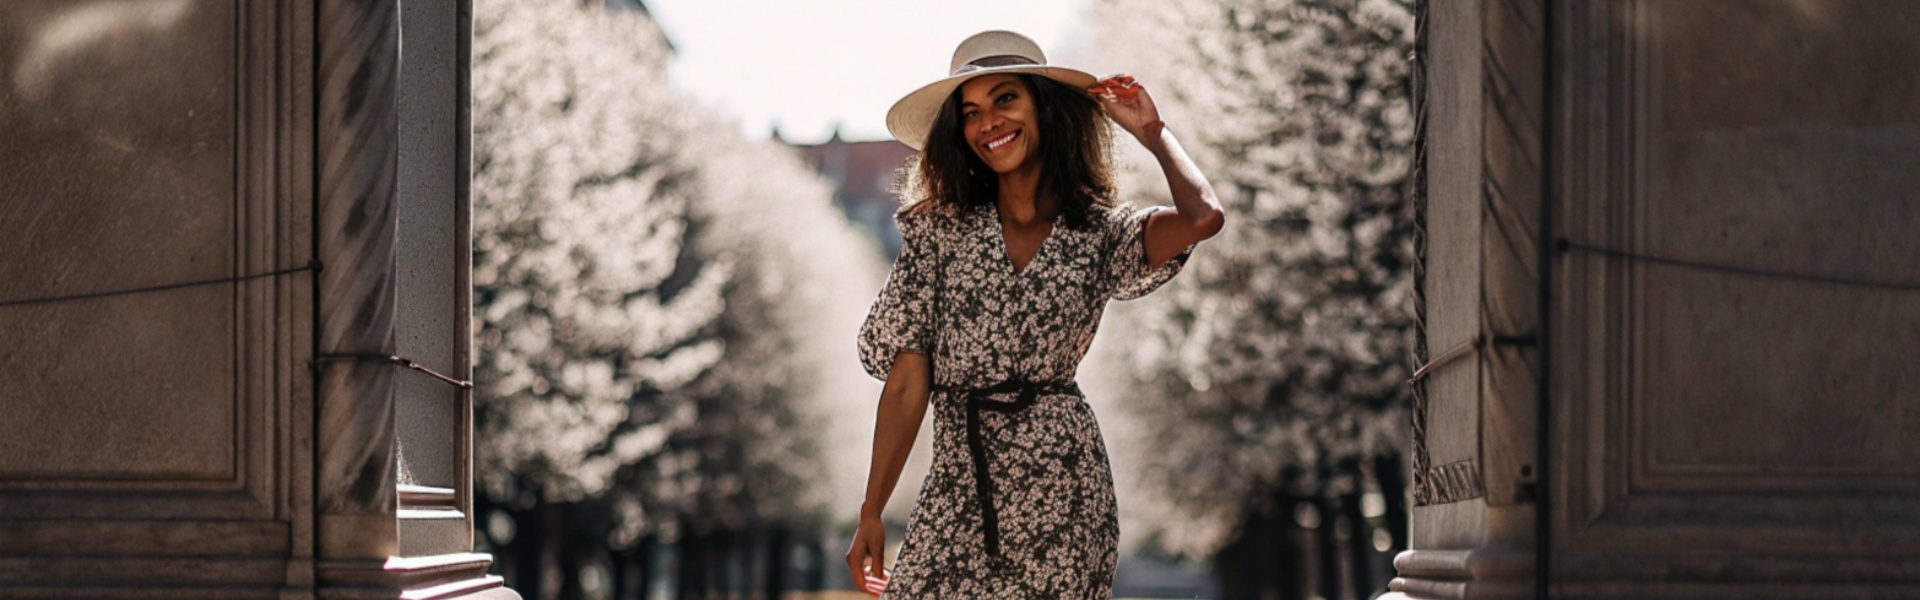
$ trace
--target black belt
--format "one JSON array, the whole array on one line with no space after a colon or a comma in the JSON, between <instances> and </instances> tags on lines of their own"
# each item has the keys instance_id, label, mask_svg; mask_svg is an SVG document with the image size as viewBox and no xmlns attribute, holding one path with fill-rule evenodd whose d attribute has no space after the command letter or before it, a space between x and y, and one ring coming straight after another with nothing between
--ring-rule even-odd
<instances>
[{"instance_id":1,"label":"black belt","mask_svg":"<svg viewBox=\"0 0 1920 600\"><path fill-rule=\"evenodd\" d=\"M968 449L972 459L976 491L980 507L984 541L988 554L996 557L1000 555L996 512L993 503L993 484L988 471L983 438L980 433L980 411L1017 413L1025 410L1043 394L1081 394L1075 382L1034 382L1010 380L992 386L976 388L941 386L934 387L935 391L961 393L966 399L966 433ZM1009 402L989 400L989 396L1015 394L1016 400Z\"/></svg>"}]
</instances>

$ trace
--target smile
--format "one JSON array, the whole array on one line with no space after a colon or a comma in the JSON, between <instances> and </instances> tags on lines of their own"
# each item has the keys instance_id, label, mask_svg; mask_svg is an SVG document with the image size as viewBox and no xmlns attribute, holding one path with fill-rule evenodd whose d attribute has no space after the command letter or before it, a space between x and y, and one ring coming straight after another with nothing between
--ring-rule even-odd
<instances>
[{"instance_id":1,"label":"smile","mask_svg":"<svg viewBox=\"0 0 1920 600\"><path fill-rule=\"evenodd\" d=\"M987 141L983 146L990 152L994 152L999 150L1019 136L1020 132L1016 130L1005 135L999 138Z\"/></svg>"}]
</instances>

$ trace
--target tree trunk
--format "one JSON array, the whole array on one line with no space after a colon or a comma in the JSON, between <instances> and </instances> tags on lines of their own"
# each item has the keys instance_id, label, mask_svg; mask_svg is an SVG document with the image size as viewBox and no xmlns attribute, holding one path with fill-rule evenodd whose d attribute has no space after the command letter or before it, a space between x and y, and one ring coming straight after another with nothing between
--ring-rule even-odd
<instances>
[{"instance_id":1,"label":"tree trunk","mask_svg":"<svg viewBox=\"0 0 1920 600\"><path fill-rule=\"evenodd\" d=\"M744 537L739 531L729 531L722 536L721 551L718 557L721 563L718 586L727 600L738 600L744 598L743 592L748 588L746 582L748 570L745 568L743 547Z\"/></svg>"},{"instance_id":2,"label":"tree trunk","mask_svg":"<svg viewBox=\"0 0 1920 600\"><path fill-rule=\"evenodd\" d=\"M1240 530L1240 535L1215 554L1213 564L1222 600L1303 600L1308 571L1304 564L1306 556L1301 545L1304 532L1294 522L1295 499L1282 495L1271 512L1249 517Z\"/></svg>"},{"instance_id":3,"label":"tree trunk","mask_svg":"<svg viewBox=\"0 0 1920 600\"><path fill-rule=\"evenodd\" d=\"M553 507L544 502L537 502L531 509L516 513L516 521L520 529L514 543L517 556L518 574L513 589L538 598L551 598L558 594L558 587L550 587L555 582L548 576L553 567L553 558L558 526L554 521Z\"/></svg>"},{"instance_id":4,"label":"tree trunk","mask_svg":"<svg viewBox=\"0 0 1920 600\"><path fill-rule=\"evenodd\" d=\"M1408 548L1410 511L1408 504L1409 495L1406 463L1398 453L1375 457L1373 472L1384 499L1384 527L1390 538L1385 560L1377 562L1381 572L1376 576L1375 589L1385 589L1394 574L1390 561L1392 557Z\"/></svg>"},{"instance_id":5,"label":"tree trunk","mask_svg":"<svg viewBox=\"0 0 1920 600\"><path fill-rule=\"evenodd\" d=\"M1337 533L1340 529L1339 509L1335 500L1322 496L1307 501L1319 515L1318 527L1313 529L1313 561L1316 595L1321 598L1332 599L1342 599L1341 586L1345 578L1341 576L1341 554Z\"/></svg>"},{"instance_id":6,"label":"tree trunk","mask_svg":"<svg viewBox=\"0 0 1920 600\"><path fill-rule=\"evenodd\" d=\"M620 600L642 600L646 598L651 580L652 553L656 538L652 536L647 536L636 542L635 547L613 554L613 598Z\"/></svg>"},{"instance_id":7,"label":"tree trunk","mask_svg":"<svg viewBox=\"0 0 1920 600\"><path fill-rule=\"evenodd\" d=\"M677 597L681 600L700 600L704 598L708 590L706 586L706 561L703 536L689 532L682 535L679 543L680 549L680 558Z\"/></svg>"},{"instance_id":8,"label":"tree trunk","mask_svg":"<svg viewBox=\"0 0 1920 600\"><path fill-rule=\"evenodd\" d=\"M1343 522L1348 533L1345 543L1345 552L1350 590L1355 599L1371 598L1377 591L1384 591L1384 586L1375 578L1373 566L1376 552L1373 547L1372 527L1365 518L1360 494L1348 494L1345 499L1342 508Z\"/></svg>"},{"instance_id":9,"label":"tree trunk","mask_svg":"<svg viewBox=\"0 0 1920 600\"><path fill-rule=\"evenodd\" d=\"M568 578L566 538L566 523L564 510L560 505L542 502L540 510L543 534L541 540L541 585L538 589L542 599L558 599Z\"/></svg>"},{"instance_id":10,"label":"tree trunk","mask_svg":"<svg viewBox=\"0 0 1920 600\"><path fill-rule=\"evenodd\" d=\"M566 525L556 528L561 530L556 537L560 538L557 550L559 600L586 600L586 592L583 588L581 579L588 561L590 551L586 542L580 539L578 521L583 516L581 504L570 503L563 505L555 505L554 510L560 513L559 517Z\"/></svg>"},{"instance_id":11,"label":"tree trunk","mask_svg":"<svg viewBox=\"0 0 1920 600\"><path fill-rule=\"evenodd\" d=\"M1408 547L1408 538L1409 514L1406 466L1399 455L1392 454L1376 457L1374 474L1380 486L1385 502L1385 519L1388 531L1392 538L1390 552L1396 553Z\"/></svg>"},{"instance_id":12,"label":"tree trunk","mask_svg":"<svg viewBox=\"0 0 1920 600\"><path fill-rule=\"evenodd\" d=\"M808 562L807 583L806 590L816 592L825 590L827 586L827 569L832 565L840 563L828 559L833 555L828 552L825 539L812 538L807 541L802 551L810 553L811 558Z\"/></svg>"},{"instance_id":13,"label":"tree trunk","mask_svg":"<svg viewBox=\"0 0 1920 600\"><path fill-rule=\"evenodd\" d=\"M792 544L790 531L784 527L774 527L769 532L766 545L763 596L766 600L781 600L787 591L791 560Z\"/></svg>"}]
</instances>

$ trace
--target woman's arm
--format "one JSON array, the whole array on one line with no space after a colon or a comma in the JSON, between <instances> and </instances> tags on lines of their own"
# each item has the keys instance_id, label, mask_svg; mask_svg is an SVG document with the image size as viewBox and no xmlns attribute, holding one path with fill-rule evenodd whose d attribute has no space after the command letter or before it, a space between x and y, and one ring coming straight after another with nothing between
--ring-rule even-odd
<instances>
[{"instance_id":1,"label":"woman's arm","mask_svg":"<svg viewBox=\"0 0 1920 600\"><path fill-rule=\"evenodd\" d=\"M924 353L900 352L891 366L881 394L876 423L872 459L857 532L846 558L854 582L863 582L870 562L872 575L879 576L884 569L885 534L880 515L896 485L925 415L931 391L930 359Z\"/></svg>"},{"instance_id":2,"label":"woman's arm","mask_svg":"<svg viewBox=\"0 0 1920 600\"><path fill-rule=\"evenodd\" d=\"M1145 245L1148 263L1156 265L1170 260L1190 245L1215 236L1224 227L1224 214L1209 182L1159 117L1156 106L1147 91L1130 76L1117 75L1097 81L1089 90L1116 124L1140 141L1155 157L1166 177L1175 206L1174 214L1155 213L1145 227Z\"/></svg>"}]
</instances>

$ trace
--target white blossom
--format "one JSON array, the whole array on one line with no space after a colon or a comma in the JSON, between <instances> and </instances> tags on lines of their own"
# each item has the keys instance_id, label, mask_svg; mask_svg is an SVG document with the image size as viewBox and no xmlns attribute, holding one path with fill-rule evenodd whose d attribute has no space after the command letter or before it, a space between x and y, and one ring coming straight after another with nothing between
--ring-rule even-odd
<instances>
[{"instance_id":1,"label":"white blossom","mask_svg":"<svg viewBox=\"0 0 1920 600\"><path fill-rule=\"evenodd\" d=\"M665 73L669 47L644 13L601 10L574 1L475 2L473 51L475 356L478 474L489 493L499 501L606 501L618 521L610 541L620 545L679 521L732 523L745 519L801 518L826 503L817 453L821 407L847 393L859 374L851 353L852 307L862 307L882 268L869 243L831 206L828 186L789 148L743 139L736 129L672 90ZM833 374L836 358L851 377Z\"/></svg>"},{"instance_id":2,"label":"white blossom","mask_svg":"<svg viewBox=\"0 0 1920 600\"><path fill-rule=\"evenodd\" d=\"M1118 356L1134 390L1127 404L1145 441L1127 462L1145 465L1130 525L1144 526L1169 549L1204 557L1229 540L1237 526L1280 494L1337 493L1361 484L1344 462L1402 451L1411 347L1412 222L1403 186L1410 167L1412 135L1407 58L1412 48L1413 26L1410 0L1105 0L1094 10L1103 49L1134 72L1158 101L1163 118L1209 175L1228 215L1226 231L1199 248L1185 273L1161 293L1119 310L1112 335L1126 341ZM1136 149L1126 186L1137 202L1168 204L1159 170Z\"/></svg>"}]
</instances>

